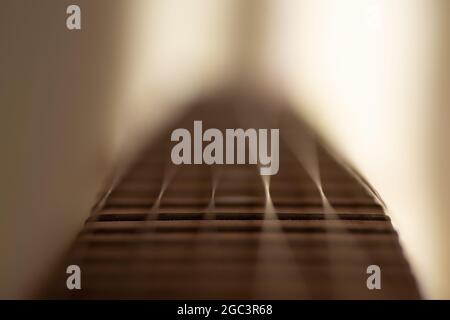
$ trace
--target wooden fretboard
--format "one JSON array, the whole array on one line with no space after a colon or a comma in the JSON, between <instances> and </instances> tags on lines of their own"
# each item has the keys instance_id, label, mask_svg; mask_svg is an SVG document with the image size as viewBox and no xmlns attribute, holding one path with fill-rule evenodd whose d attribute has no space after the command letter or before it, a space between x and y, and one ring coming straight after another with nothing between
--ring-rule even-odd
<instances>
[{"instance_id":1,"label":"wooden fretboard","mask_svg":"<svg viewBox=\"0 0 450 320\"><path fill-rule=\"evenodd\" d=\"M147 146L135 161L113 185L89 217L46 295L56 298L241 299L413 299L420 298L415 280L400 247L398 236L378 197L360 177L337 160L299 119L286 109L262 100L227 95L213 98L206 98L194 104L186 114ZM169 140L173 128L187 128L191 133L194 120L202 120L205 128L244 128L280 128L280 171L264 181L257 165L173 165L169 156L174 143ZM65 267L70 264L80 265L82 272L82 289L69 291L66 287ZM369 290L366 285L368 265L378 265L381 269L381 290Z\"/></svg>"}]
</instances>

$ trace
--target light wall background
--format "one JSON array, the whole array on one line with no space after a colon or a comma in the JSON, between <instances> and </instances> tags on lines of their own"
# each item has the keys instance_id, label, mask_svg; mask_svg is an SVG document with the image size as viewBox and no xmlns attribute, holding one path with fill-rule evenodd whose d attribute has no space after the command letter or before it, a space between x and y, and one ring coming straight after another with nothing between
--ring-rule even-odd
<instances>
[{"instance_id":1,"label":"light wall background","mask_svg":"<svg viewBox=\"0 0 450 320\"><path fill-rule=\"evenodd\" d=\"M313 0L248 1L244 6L241 1L173 0L95 0L59 1L4 0L0 5L0 122L2 153L0 191L0 298L32 297L80 228L105 181L138 144L141 138L154 132L190 98L220 87L233 79L244 70L287 97L304 117L375 186L388 205L406 251L427 297L450 298L449 262L450 191L449 106L449 2L445 0ZM82 32L70 32L65 29L65 7L76 2L82 9Z\"/></svg>"},{"instance_id":2,"label":"light wall background","mask_svg":"<svg viewBox=\"0 0 450 320\"><path fill-rule=\"evenodd\" d=\"M439 298L450 298L450 278L447 273L450 268L450 203L448 198L450 182L449 158L450 154L449 103L450 83L449 79L450 3L445 0L304 0L300 1L282 0L273 5L274 10L271 26L272 36L267 45L266 57L274 78L279 80L281 90L287 90L287 94L310 123L360 171L365 175L386 202L404 247L426 297Z\"/></svg>"}]
</instances>

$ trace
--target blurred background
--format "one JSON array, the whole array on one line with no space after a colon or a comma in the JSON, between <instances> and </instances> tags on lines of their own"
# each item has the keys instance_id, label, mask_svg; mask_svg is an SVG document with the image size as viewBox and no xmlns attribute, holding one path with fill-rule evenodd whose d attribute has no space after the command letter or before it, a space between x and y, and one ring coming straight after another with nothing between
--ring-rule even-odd
<instances>
[{"instance_id":1,"label":"blurred background","mask_svg":"<svg viewBox=\"0 0 450 320\"><path fill-rule=\"evenodd\" d=\"M30 298L48 277L50 271L75 237L108 178L123 161L135 151L141 139L154 133L192 98L227 86L239 84L268 89L286 98L323 138L368 179L385 201L425 297L450 299L450 202L448 198L450 187L450 129L447 123L450 118L450 2L446 0L282 0L275 1L201 0L94 0L61 1L2 0L0 12L0 136L2 149L0 172L0 298ZM78 3L82 12L82 31L66 30L66 7Z\"/></svg>"}]
</instances>

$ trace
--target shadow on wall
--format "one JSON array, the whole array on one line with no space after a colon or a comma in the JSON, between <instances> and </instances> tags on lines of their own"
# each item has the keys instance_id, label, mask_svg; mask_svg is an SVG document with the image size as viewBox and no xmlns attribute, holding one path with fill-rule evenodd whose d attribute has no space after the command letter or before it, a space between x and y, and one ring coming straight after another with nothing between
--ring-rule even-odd
<instances>
[{"instance_id":1,"label":"shadow on wall","mask_svg":"<svg viewBox=\"0 0 450 320\"><path fill-rule=\"evenodd\" d=\"M2 148L0 194L1 218L0 298L30 297L33 291L45 278L50 268L63 253L84 221L98 193L100 184L111 167L118 81L121 77L121 22L120 15L124 13L124 1L114 0L76 1L82 8L82 31L70 31L66 30L66 8L72 2L44 0L40 1L8 0L1 2L0 19L0 39L1 55L0 68L1 142Z\"/></svg>"}]
</instances>

